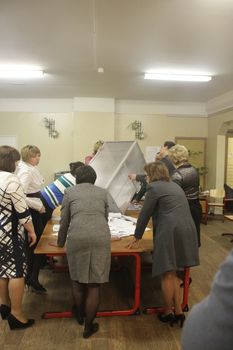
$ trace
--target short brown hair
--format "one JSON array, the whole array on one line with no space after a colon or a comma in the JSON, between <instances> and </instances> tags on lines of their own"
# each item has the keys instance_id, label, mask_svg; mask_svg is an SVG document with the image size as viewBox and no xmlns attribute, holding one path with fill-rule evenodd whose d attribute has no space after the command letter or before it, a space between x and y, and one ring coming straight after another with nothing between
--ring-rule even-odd
<instances>
[{"instance_id":1,"label":"short brown hair","mask_svg":"<svg viewBox=\"0 0 233 350\"><path fill-rule=\"evenodd\" d=\"M91 166L87 165L84 165L79 167L75 170L76 184L87 183L89 183L94 184L96 180L97 176L96 172L95 171Z\"/></svg>"},{"instance_id":2,"label":"short brown hair","mask_svg":"<svg viewBox=\"0 0 233 350\"><path fill-rule=\"evenodd\" d=\"M15 164L16 162L20 160L20 154L17 149L14 148L10 146L7 146L3 145L5 146L0 146L0 170L13 173L14 172L16 167Z\"/></svg>"},{"instance_id":3,"label":"short brown hair","mask_svg":"<svg viewBox=\"0 0 233 350\"><path fill-rule=\"evenodd\" d=\"M74 176L75 176L75 172L77 168L84 165L84 163L80 161L76 161L78 162L71 162L69 165L70 169L70 173Z\"/></svg>"},{"instance_id":4,"label":"short brown hair","mask_svg":"<svg viewBox=\"0 0 233 350\"><path fill-rule=\"evenodd\" d=\"M30 158L34 157L38 154L41 154L40 150L37 146L31 145L28 145L24 146L21 150L21 155L22 159L24 162L28 162L30 159Z\"/></svg>"},{"instance_id":5,"label":"short brown hair","mask_svg":"<svg viewBox=\"0 0 233 350\"><path fill-rule=\"evenodd\" d=\"M149 163L145 165L144 169L149 177L150 182L159 181L164 181L169 182L170 180L169 173L167 168L165 164L161 161L154 161L156 162Z\"/></svg>"}]
</instances>

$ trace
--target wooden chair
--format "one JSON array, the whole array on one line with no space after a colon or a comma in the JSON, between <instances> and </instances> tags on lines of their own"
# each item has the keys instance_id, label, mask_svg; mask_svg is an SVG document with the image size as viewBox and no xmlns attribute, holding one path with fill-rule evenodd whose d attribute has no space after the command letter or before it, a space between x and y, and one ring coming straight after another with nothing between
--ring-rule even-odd
<instances>
[{"instance_id":1,"label":"wooden chair","mask_svg":"<svg viewBox=\"0 0 233 350\"><path fill-rule=\"evenodd\" d=\"M233 232L226 232L222 233L222 236L228 236L233 237ZM233 215L224 215L224 217L231 221L233 221ZM231 242L233 242L233 239L231 239Z\"/></svg>"},{"instance_id":2,"label":"wooden chair","mask_svg":"<svg viewBox=\"0 0 233 350\"><path fill-rule=\"evenodd\" d=\"M200 194L199 197L199 201L201 205L202 209L202 223L207 224L208 216L208 197L209 196L205 195Z\"/></svg>"},{"instance_id":3,"label":"wooden chair","mask_svg":"<svg viewBox=\"0 0 233 350\"><path fill-rule=\"evenodd\" d=\"M208 203L208 209L209 215L212 210L214 215L217 207L221 209L221 213L220 215L222 219L223 222L224 220L224 208L225 204L224 200L225 196L225 192L224 189L211 189L209 194Z\"/></svg>"}]
</instances>

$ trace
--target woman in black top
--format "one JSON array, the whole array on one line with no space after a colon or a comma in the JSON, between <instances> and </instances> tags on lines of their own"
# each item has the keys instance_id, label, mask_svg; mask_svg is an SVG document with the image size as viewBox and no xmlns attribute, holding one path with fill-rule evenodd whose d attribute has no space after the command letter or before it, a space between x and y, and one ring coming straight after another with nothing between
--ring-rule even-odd
<instances>
[{"instance_id":1,"label":"woman in black top","mask_svg":"<svg viewBox=\"0 0 233 350\"><path fill-rule=\"evenodd\" d=\"M201 243L200 236L200 225L202 217L202 209L199 200L198 196L199 192L199 176L197 171L188 161L188 151L185 146L177 144L169 150L168 155L168 159L177 169L172 173L171 177L172 181L176 182L184 191L189 204L190 209L192 217L194 221L196 227L198 239L198 246L200 247Z\"/></svg>"}]
</instances>

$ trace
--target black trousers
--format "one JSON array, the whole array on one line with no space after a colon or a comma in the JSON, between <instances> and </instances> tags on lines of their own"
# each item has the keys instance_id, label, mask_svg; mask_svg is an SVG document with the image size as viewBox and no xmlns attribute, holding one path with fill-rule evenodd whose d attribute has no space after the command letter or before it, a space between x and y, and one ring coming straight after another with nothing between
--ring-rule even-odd
<instances>
[{"instance_id":1,"label":"black trousers","mask_svg":"<svg viewBox=\"0 0 233 350\"><path fill-rule=\"evenodd\" d=\"M200 226L202 218L202 208L198 199L194 199L196 200L189 200L189 205L192 217L196 227L198 242L198 247L202 246L201 245L200 230Z\"/></svg>"}]
</instances>

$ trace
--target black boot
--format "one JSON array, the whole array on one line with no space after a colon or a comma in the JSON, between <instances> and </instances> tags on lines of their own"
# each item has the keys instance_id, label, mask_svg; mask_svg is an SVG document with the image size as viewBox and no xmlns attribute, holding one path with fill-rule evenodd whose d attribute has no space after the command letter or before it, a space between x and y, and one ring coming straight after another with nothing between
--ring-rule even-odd
<instances>
[{"instance_id":1,"label":"black boot","mask_svg":"<svg viewBox=\"0 0 233 350\"><path fill-rule=\"evenodd\" d=\"M6 319L10 313L11 309L10 306L9 306L2 304L1 304L0 308L0 312L2 319Z\"/></svg>"},{"instance_id":2,"label":"black boot","mask_svg":"<svg viewBox=\"0 0 233 350\"><path fill-rule=\"evenodd\" d=\"M161 322L165 323L169 323L171 327L173 327L173 323L175 323L175 317L173 313L166 314L160 313L159 315L158 313L158 318Z\"/></svg>"},{"instance_id":3,"label":"black boot","mask_svg":"<svg viewBox=\"0 0 233 350\"><path fill-rule=\"evenodd\" d=\"M84 330L83 334L83 338L89 338L92 334L96 333L99 329L99 324L97 323L93 323L90 327L90 328Z\"/></svg>"}]
</instances>

